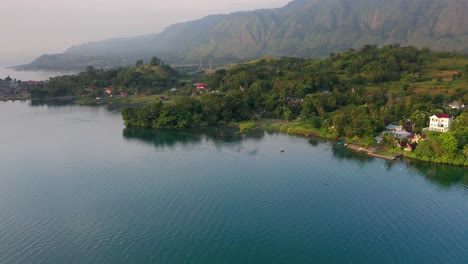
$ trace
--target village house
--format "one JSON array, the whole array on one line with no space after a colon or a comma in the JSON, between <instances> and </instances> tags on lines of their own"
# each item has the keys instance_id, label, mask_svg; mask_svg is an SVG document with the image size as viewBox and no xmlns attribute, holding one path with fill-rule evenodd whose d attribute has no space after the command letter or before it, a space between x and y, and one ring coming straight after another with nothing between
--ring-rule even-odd
<instances>
[{"instance_id":1,"label":"village house","mask_svg":"<svg viewBox=\"0 0 468 264\"><path fill-rule=\"evenodd\" d=\"M387 131L396 131L394 132L400 131L404 131L404 130L403 126L399 125L390 124L386 126Z\"/></svg>"},{"instance_id":2,"label":"village house","mask_svg":"<svg viewBox=\"0 0 468 264\"><path fill-rule=\"evenodd\" d=\"M399 125L390 124L386 126L386 131L383 133L389 133L396 137L398 139L402 139L412 135L412 133L406 131L403 126Z\"/></svg>"},{"instance_id":3,"label":"village house","mask_svg":"<svg viewBox=\"0 0 468 264\"><path fill-rule=\"evenodd\" d=\"M407 143L404 149L406 151L412 152L413 151L416 149L417 145L416 143Z\"/></svg>"},{"instance_id":4,"label":"village house","mask_svg":"<svg viewBox=\"0 0 468 264\"><path fill-rule=\"evenodd\" d=\"M208 86L206 85L208 84L201 83L197 83L196 86L197 91L206 90Z\"/></svg>"},{"instance_id":5,"label":"village house","mask_svg":"<svg viewBox=\"0 0 468 264\"><path fill-rule=\"evenodd\" d=\"M291 106L295 106L299 105L303 103L304 99L299 98L283 97L283 101L287 103Z\"/></svg>"},{"instance_id":6,"label":"village house","mask_svg":"<svg viewBox=\"0 0 468 264\"><path fill-rule=\"evenodd\" d=\"M456 101L449 103L447 106L452 109L459 109L457 110L465 108L465 106L463 102L459 101Z\"/></svg>"},{"instance_id":7,"label":"village house","mask_svg":"<svg viewBox=\"0 0 468 264\"><path fill-rule=\"evenodd\" d=\"M104 93L109 96L113 95L113 94L115 90L115 88L111 87L107 88L104 88Z\"/></svg>"},{"instance_id":8,"label":"village house","mask_svg":"<svg viewBox=\"0 0 468 264\"><path fill-rule=\"evenodd\" d=\"M453 119L450 115L446 114L438 114L430 117L430 124L428 129L429 131L442 132L448 132L453 121Z\"/></svg>"},{"instance_id":9,"label":"village house","mask_svg":"<svg viewBox=\"0 0 468 264\"><path fill-rule=\"evenodd\" d=\"M426 135L417 134L413 134L415 135L411 135L407 137L408 142L412 143L419 144L420 140L426 137L424 136Z\"/></svg>"}]
</instances>

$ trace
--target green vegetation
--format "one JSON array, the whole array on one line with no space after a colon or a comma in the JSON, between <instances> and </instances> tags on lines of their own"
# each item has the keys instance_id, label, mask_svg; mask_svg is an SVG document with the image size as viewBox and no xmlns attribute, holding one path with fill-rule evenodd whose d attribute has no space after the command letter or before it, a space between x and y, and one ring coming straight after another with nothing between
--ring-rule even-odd
<instances>
[{"instance_id":1,"label":"green vegetation","mask_svg":"<svg viewBox=\"0 0 468 264\"><path fill-rule=\"evenodd\" d=\"M171 105L159 104L138 109L131 107L125 110L123 117L127 126L166 127L187 127L249 121L258 115L283 121L279 124L275 124L265 127L293 134L312 135L330 138L344 138L364 146L371 146L375 144L374 137L386 127L390 122L410 125L417 132L428 126L429 115L443 113L448 113L455 117L460 114L459 110L444 108L444 103L452 101L468 101L468 83L465 77L465 68L468 63L468 58L464 55L432 52L427 49L419 49L411 47L387 46L379 48L374 45L367 45L360 49L331 55L325 59L300 59L296 58L266 59L218 70L206 75L206 82L214 93L201 94L191 98L180 98ZM431 156L430 161L460 164L460 156L457 162L451 162L452 156L443 156L452 153L460 153L466 144L459 132L453 131L457 143L445 146L446 152L434 152ZM438 80L433 71L450 66L457 78ZM421 85L437 82L438 86L418 91ZM242 133L254 127L255 123L249 122L242 125ZM423 159L416 151L412 157ZM443 91L438 87L445 87Z\"/></svg>"},{"instance_id":2,"label":"green vegetation","mask_svg":"<svg viewBox=\"0 0 468 264\"><path fill-rule=\"evenodd\" d=\"M274 119L282 121L267 127L290 133L343 139L368 147L375 144L374 137L384 130L387 124L392 123L409 126L418 134L428 125L429 116L446 112L456 118L461 114L460 110L446 108L445 104L454 101L468 102L468 56L462 54L433 52L428 49L391 45L379 48L375 45L366 45L360 49L333 54L324 59L311 59L289 58L276 59L266 58L213 71L201 77L208 84L209 91L196 91L191 85L200 77L182 76L155 58L150 66L137 62L135 67L122 68L114 70L97 70L91 67L87 71L76 76L54 77L43 90L35 92L48 95L74 94L82 98L94 99L103 91L102 87L112 85L116 90L130 92L145 91L149 94L167 92L169 87L179 83L179 90L163 103L158 96L144 96L105 100L118 100L132 103L152 101L143 107L129 106L121 112L126 126L149 127L161 128L166 127L182 128L245 122L240 125L243 133L258 126L251 120L264 119ZM408 156L435 162L461 164L467 140L463 130L467 125L462 116L454 123L459 123L450 133L441 135L430 135L421 148Z\"/></svg>"},{"instance_id":3,"label":"green vegetation","mask_svg":"<svg viewBox=\"0 0 468 264\"><path fill-rule=\"evenodd\" d=\"M68 75L51 78L43 87L30 90L32 98L45 98L54 97L75 96L82 99L90 99L113 95L119 95L122 91L131 94L153 94L165 91L179 84L182 80L182 76L168 65L165 65L160 59L153 57L150 64L144 64L140 61L135 67L124 67L106 70L100 69L96 69L92 66L88 66L85 71L75 75ZM113 88L112 92L106 93L104 88Z\"/></svg>"},{"instance_id":4,"label":"green vegetation","mask_svg":"<svg viewBox=\"0 0 468 264\"><path fill-rule=\"evenodd\" d=\"M443 133L437 133L435 132L427 133L428 137L427 139L421 141L415 151L410 153L404 154L408 157L436 163L443 163L457 165L468 165L468 111L464 111L454 122L449 132Z\"/></svg>"},{"instance_id":5,"label":"green vegetation","mask_svg":"<svg viewBox=\"0 0 468 264\"><path fill-rule=\"evenodd\" d=\"M248 121L246 122L240 122L242 123L238 124L239 130L239 134L244 134L248 132L249 132L257 127L258 127L256 122L252 121Z\"/></svg>"}]
</instances>

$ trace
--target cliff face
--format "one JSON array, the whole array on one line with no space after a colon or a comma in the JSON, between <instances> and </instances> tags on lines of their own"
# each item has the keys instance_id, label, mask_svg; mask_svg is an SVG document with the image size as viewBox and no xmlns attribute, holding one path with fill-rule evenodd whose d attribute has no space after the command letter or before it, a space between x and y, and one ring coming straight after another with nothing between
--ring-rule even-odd
<instances>
[{"instance_id":1,"label":"cliff face","mask_svg":"<svg viewBox=\"0 0 468 264\"><path fill-rule=\"evenodd\" d=\"M62 56L68 56L94 58L108 58L118 64L132 63L139 58L148 58L155 55L171 63L193 63L200 58L210 58L219 63L248 59L264 56L285 56L318 57L350 48L358 48L365 44L376 44L380 45L393 44L424 46L439 50L454 50L468 52L468 15L468 1L464 0L295 0L283 8L209 16L202 19L174 25L160 33L136 38L116 39L78 45L70 48ZM40 60L32 63L40 67Z\"/></svg>"}]
</instances>

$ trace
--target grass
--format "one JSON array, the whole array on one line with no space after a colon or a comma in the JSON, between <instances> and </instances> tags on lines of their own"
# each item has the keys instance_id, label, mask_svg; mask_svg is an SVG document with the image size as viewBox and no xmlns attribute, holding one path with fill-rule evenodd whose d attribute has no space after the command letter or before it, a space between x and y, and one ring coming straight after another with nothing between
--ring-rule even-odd
<instances>
[{"instance_id":1,"label":"grass","mask_svg":"<svg viewBox=\"0 0 468 264\"><path fill-rule=\"evenodd\" d=\"M243 122L238 124L238 126L240 130L238 133L239 134L244 134L257 128L259 127L255 121L246 121L248 122Z\"/></svg>"},{"instance_id":2,"label":"grass","mask_svg":"<svg viewBox=\"0 0 468 264\"><path fill-rule=\"evenodd\" d=\"M309 124L301 122L292 122L286 123L281 121L268 125L262 126L263 129L269 130L273 130L285 133L292 134L307 136L313 136L332 139L337 139L338 137L335 130L321 129L315 128Z\"/></svg>"},{"instance_id":3,"label":"grass","mask_svg":"<svg viewBox=\"0 0 468 264\"><path fill-rule=\"evenodd\" d=\"M391 92L398 95L403 95L407 92L403 90L403 85L409 85L413 93L426 93L435 94L440 93L449 94L453 94L455 89L464 89L468 88L468 82L465 80L453 80L453 75L458 73L466 65L468 65L468 58L440 58L424 65L421 74L421 79L425 80L425 81L418 82L396 81L373 85L371 84L365 87L366 90L372 91L382 89L386 89ZM438 78L442 81L437 81Z\"/></svg>"},{"instance_id":4,"label":"grass","mask_svg":"<svg viewBox=\"0 0 468 264\"><path fill-rule=\"evenodd\" d=\"M131 96L124 98L121 100L119 100L123 103L130 104L141 104L150 103L155 101L159 101L162 96L165 96L163 95L146 95L148 96L140 95L131 95ZM170 100L163 100L163 103L167 104L171 104L175 101L172 99L168 99Z\"/></svg>"},{"instance_id":5,"label":"grass","mask_svg":"<svg viewBox=\"0 0 468 264\"><path fill-rule=\"evenodd\" d=\"M124 98L118 97L104 97L100 99L90 98L81 98L76 101L77 104L84 105L110 104L114 104L114 103L118 104L127 105L142 105L157 101L164 95L146 95L148 96L140 95L133 95ZM170 104L174 103L174 98L170 98L169 100L163 100L163 104Z\"/></svg>"},{"instance_id":6,"label":"grass","mask_svg":"<svg viewBox=\"0 0 468 264\"><path fill-rule=\"evenodd\" d=\"M382 156L391 156L397 154L402 154L402 150L398 149L388 149L375 153Z\"/></svg>"}]
</instances>

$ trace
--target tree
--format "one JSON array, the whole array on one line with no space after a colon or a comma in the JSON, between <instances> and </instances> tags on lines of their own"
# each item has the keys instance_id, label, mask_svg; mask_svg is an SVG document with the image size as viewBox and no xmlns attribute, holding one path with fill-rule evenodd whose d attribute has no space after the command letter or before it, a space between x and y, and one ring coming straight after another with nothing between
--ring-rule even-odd
<instances>
[{"instance_id":1,"label":"tree","mask_svg":"<svg viewBox=\"0 0 468 264\"><path fill-rule=\"evenodd\" d=\"M162 62L161 59L160 59L157 57L153 56L151 59L150 64L152 66L160 66Z\"/></svg>"},{"instance_id":2,"label":"tree","mask_svg":"<svg viewBox=\"0 0 468 264\"><path fill-rule=\"evenodd\" d=\"M426 113L422 111L418 110L416 110L411 116L410 118L412 123L413 123L414 128L418 128L418 130L420 130L426 126L428 118Z\"/></svg>"},{"instance_id":3,"label":"tree","mask_svg":"<svg viewBox=\"0 0 468 264\"><path fill-rule=\"evenodd\" d=\"M138 67L142 66L144 63L143 59L139 59L141 60L137 60L135 66Z\"/></svg>"},{"instance_id":4,"label":"tree","mask_svg":"<svg viewBox=\"0 0 468 264\"><path fill-rule=\"evenodd\" d=\"M458 148L458 143L457 139L453 133L451 132L446 132L442 134L438 137L441 139L441 147L444 154L455 154Z\"/></svg>"},{"instance_id":5,"label":"tree","mask_svg":"<svg viewBox=\"0 0 468 264\"><path fill-rule=\"evenodd\" d=\"M431 144L430 140L426 140L428 139L420 141L415 151L413 152L417 155L423 158L425 157L429 159L435 154L431 148Z\"/></svg>"}]
</instances>

